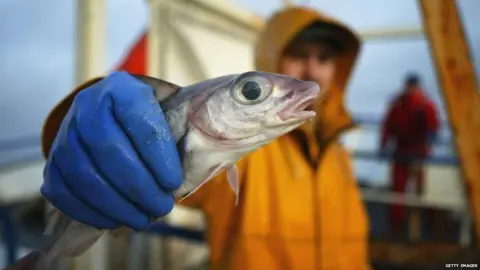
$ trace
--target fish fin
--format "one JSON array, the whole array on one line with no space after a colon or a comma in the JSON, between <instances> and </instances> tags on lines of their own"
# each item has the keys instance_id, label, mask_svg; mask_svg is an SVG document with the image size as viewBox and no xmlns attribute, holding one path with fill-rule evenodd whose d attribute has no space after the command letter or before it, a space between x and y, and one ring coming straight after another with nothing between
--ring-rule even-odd
<instances>
[{"instance_id":1,"label":"fish fin","mask_svg":"<svg viewBox=\"0 0 480 270\"><path fill-rule=\"evenodd\" d=\"M155 91L155 95L158 100L158 101L162 101L166 99L178 91L181 87L172 83L166 81L151 77L143 75L131 74L132 76L146 84L150 85Z\"/></svg>"},{"instance_id":2,"label":"fish fin","mask_svg":"<svg viewBox=\"0 0 480 270\"><path fill-rule=\"evenodd\" d=\"M229 184L235 195L235 206L239 205L238 204L239 196L240 189L239 188L239 179L237 166L234 164L228 168L227 171L227 180Z\"/></svg>"},{"instance_id":3,"label":"fish fin","mask_svg":"<svg viewBox=\"0 0 480 270\"><path fill-rule=\"evenodd\" d=\"M220 164L210 169L210 172L208 176L202 181L200 185L199 185L182 197L181 199L177 200L177 203L189 197L210 180L217 174L221 171L220 170L224 168L225 167L224 164Z\"/></svg>"}]
</instances>

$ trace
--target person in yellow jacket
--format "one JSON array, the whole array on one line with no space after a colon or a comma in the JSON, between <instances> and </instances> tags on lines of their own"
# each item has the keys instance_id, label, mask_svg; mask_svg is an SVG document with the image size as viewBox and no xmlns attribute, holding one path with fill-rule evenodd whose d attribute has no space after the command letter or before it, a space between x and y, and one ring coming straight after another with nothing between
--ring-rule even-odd
<instances>
[{"instance_id":1,"label":"person in yellow jacket","mask_svg":"<svg viewBox=\"0 0 480 270\"><path fill-rule=\"evenodd\" d=\"M306 124L255 152L240 162L239 169L241 182L240 207L233 206L235 198L233 192L226 192L229 188L226 179L216 179L185 200L184 204L201 209L205 213L208 226L207 236L210 245L212 269L244 270L282 269L363 270L370 269L368 254L368 224L366 212L355 180L350 157L339 141L339 135L355 126L343 102L347 81L360 49L360 40L350 29L324 14L303 7L288 7L277 12L269 20L255 47L255 64L257 70L282 74L317 82L322 89L328 89L326 96L316 104L317 117L315 122Z\"/></svg>"},{"instance_id":2,"label":"person in yellow jacket","mask_svg":"<svg viewBox=\"0 0 480 270\"><path fill-rule=\"evenodd\" d=\"M347 82L360 49L360 40L349 28L329 17L311 9L300 7L288 7L277 12L269 20L255 47L255 63L257 70L288 75L304 80L316 81L322 89L328 89L326 95L314 105L318 115L314 122L306 124L253 153L239 162L240 194L239 205L235 206L235 199L223 174L205 185L181 204L203 210L207 220L207 237L211 252L211 269L248 270L282 269L355 270L370 270L368 254L368 228L366 211L354 178L350 156L339 141L339 135L355 126L343 102ZM99 226L109 227L109 220L122 221L124 216L134 216L136 209L114 206L108 211L109 202L101 197L110 198L106 194L98 193L95 202L89 201L90 205L100 211L80 210L79 202L88 200L77 190L64 190L55 192L55 179L71 177L56 172L62 170L61 150L70 146L61 143L69 142L74 135L61 136L63 129L67 130L70 124L75 125L72 116L87 117L88 112L75 108L75 95L100 80L96 80L80 87L53 110L46 121L43 136L43 148L45 155L50 154L45 184L42 188L42 194L59 209L67 213L74 213L80 221L87 220L87 214L95 216ZM99 116L93 119L92 127L103 128L100 121L110 121ZM157 215L168 213L172 207L156 211ZM147 209L149 205L137 198L136 202ZM112 162L118 164L117 170L124 168L113 158ZM84 192L100 192L91 187ZM87 101L86 93L78 103ZM102 107L92 105L91 109L95 111ZM136 226L125 219L124 224ZM69 203L56 198L62 197ZM108 214L100 215L101 210ZM133 167L137 164L126 164ZM129 178L125 175L118 178Z\"/></svg>"}]
</instances>

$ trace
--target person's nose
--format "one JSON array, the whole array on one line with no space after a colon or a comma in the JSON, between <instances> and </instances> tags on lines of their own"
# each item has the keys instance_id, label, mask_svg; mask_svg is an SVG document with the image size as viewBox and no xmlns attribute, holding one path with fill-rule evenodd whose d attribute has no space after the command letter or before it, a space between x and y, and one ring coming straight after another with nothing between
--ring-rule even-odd
<instances>
[{"instance_id":1,"label":"person's nose","mask_svg":"<svg viewBox=\"0 0 480 270\"><path fill-rule=\"evenodd\" d=\"M318 81L319 77L318 70L318 61L315 56L311 55L307 60L306 66L305 69L305 74L306 80L315 81L315 82Z\"/></svg>"}]
</instances>

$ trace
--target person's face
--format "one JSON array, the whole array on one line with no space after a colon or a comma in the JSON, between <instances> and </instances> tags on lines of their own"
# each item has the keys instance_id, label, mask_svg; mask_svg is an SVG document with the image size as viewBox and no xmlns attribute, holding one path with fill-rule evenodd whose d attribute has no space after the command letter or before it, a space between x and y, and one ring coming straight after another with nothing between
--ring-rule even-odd
<instances>
[{"instance_id":1,"label":"person's face","mask_svg":"<svg viewBox=\"0 0 480 270\"><path fill-rule=\"evenodd\" d=\"M417 84L405 83L404 86L404 91L407 92L413 91L418 89L419 87L419 85Z\"/></svg>"},{"instance_id":2,"label":"person's face","mask_svg":"<svg viewBox=\"0 0 480 270\"><path fill-rule=\"evenodd\" d=\"M323 89L327 89L335 75L335 59L333 50L328 46L322 43L310 42L297 42L290 45L280 59L279 66L279 73L302 80L306 80L316 82Z\"/></svg>"}]
</instances>

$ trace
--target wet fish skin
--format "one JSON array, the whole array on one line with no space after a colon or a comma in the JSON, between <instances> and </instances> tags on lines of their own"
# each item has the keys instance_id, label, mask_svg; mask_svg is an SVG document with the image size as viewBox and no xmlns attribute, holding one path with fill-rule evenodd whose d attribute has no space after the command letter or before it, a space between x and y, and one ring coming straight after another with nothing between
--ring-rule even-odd
<instances>
[{"instance_id":1,"label":"wet fish skin","mask_svg":"<svg viewBox=\"0 0 480 270\"><path fill-rule=\"evenodd\" d=\"M157 100L151 102L159 102L175 139L181 157L184 170L184 183L174 194L179 201L186 198L224 169L227 169L227 179L238 200L239 190L235 163L245 155L265 145L272 140L294 129L315 116L315 112L303 110L318 98L320 90L317 84L299 80L282 75L254 71L240 74L228 75L207 80L189 86L183 87L151 77L132 75L153 87ZM43 249L43 255L35 270L63 270L68 263L68 259L80 255L106 232L73 220L56 211L49 219L50 234L53 241ZM243 93L247 84L260 92L259 98L252 100L247 98Z\"/></svg>"},{"instance_id":2,"label":"wet fish skin","mask_svg":"<svg viewBox=\"0 0 480 270\"><path fill-rule=\"evenodd\" d=\"M302 111L305 107L317 99L319 92L319 86L312 82L302 81L282 75L254 71L241 74L229 75L208 80L179 89L177 93L160 102L165 111L167 122L171 123L170 127L177 141L183 138L185 140L184 149L179 149L185 158L182 162L185 174L184 184L175 193L178 197L196 190L223 169L233 170L227 173L230 185L238 197L238 184L234 178L236 174L235 164L240 158L266 144L277 137L294 129L316 114L310 111ZM253 82L260 86L262 92L259 99L251 101L245 99L242 95L242 86ZM290 111L290 116L284 113Z\"/></svg>"}]
</instances>

